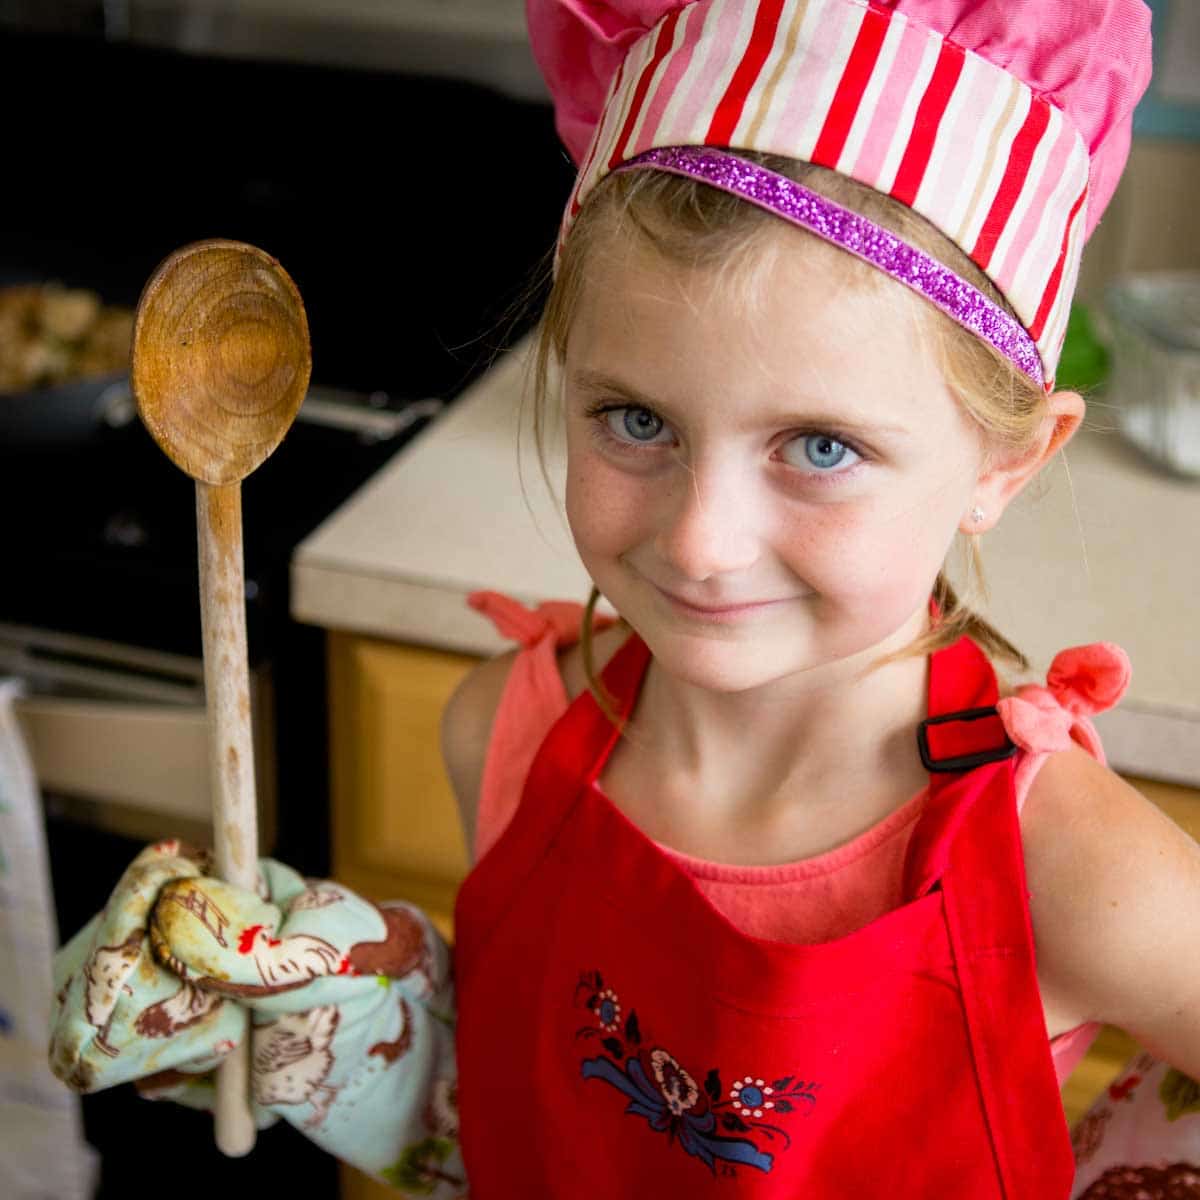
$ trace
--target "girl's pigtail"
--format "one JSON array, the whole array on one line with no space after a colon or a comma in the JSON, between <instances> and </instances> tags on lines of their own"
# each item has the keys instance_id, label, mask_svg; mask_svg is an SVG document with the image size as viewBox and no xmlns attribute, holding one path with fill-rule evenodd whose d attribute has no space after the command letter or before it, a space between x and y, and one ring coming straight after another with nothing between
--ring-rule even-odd
<instances>
[{"instance_id":1,"label":"girl's pigtail","mask_svg":"<svg viewBox=\"0 0 1200 1200\"><path fill-rule=\"evenodd\" d=\"M939 571L935 582L933 596L940 614L927 638L938 648L952 644L964 635L969 637L992 658L1002 658L1014 663L1024 670L1029 668L1029 662L1022 652L989 623L976 613L962 604L944 571ZM977 553L972 545L972 566L978 577L979 566ZM907 652L916 653L926 639L922 639Z\"/></svg>"},{"instance_id":2,"label":"girl's pigtail","mask_svg":"<svg viewBox=\"0 0 1200 1200\"><path fill-rule=\"evenodd\" d=\"M583 614L580 635L580 643L584 668L589 690L604 715L619 731L623 731L626 722L616 711L616 699L605 688L595 669L593 648L594 644L594 633L593 626L595 609L601 594L598 589L593 585Z\"/></svg>"}]
</instances>

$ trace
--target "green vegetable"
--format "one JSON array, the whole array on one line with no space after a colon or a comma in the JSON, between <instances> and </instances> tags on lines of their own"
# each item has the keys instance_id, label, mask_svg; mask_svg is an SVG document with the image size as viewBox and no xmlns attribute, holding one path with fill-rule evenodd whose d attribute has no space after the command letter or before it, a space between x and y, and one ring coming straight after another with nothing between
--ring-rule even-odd
<instances>
[{"instance_id":1,"label":"green vegetable","mask_svg":"<svg viewBox=\"0 0 1200 1200\"><path fill-rule=\"evenodd\" d=\"M1097 388L1106 380L1109 370L1109 353L1096 334L1089 311L1082 303L1075 303L1071 308L1067 330L1055 380L1055 389L1087 392Z\"/></svg>"}]
</instances>

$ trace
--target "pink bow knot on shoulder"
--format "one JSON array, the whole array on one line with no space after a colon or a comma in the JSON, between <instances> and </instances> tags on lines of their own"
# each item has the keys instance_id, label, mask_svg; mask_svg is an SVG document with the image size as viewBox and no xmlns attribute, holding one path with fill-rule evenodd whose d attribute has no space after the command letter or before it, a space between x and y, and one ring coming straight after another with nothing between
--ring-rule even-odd
<instances>
[{"instance_id":1,"label":"pink bow knot on shoulder","mask_svg":"<svg viewBox=\"0 0 1200 1200\"><path fill-rule=\"evenodd\" d=\"M1116 644L1100 642L1064 650L1054 657L1044 686L1033 684L1021 686L1014 695L998 702L997 709L1011 739L1023 750L1034 753L1044 753L1065 749L1076 743L1103 763L1105 759L1100 739L1089 717L1113 707L1126 691L1131 677L1131 667L1127 654Z\"/></svg>"}]
</instances>

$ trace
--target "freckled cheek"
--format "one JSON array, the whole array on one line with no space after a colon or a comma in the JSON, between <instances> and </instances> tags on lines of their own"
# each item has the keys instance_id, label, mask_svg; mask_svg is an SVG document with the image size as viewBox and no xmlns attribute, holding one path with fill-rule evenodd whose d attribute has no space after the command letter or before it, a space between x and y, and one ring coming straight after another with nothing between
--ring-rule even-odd
<instances>
[{"instance_id":1,"label":"freckled cheek","mask_svg":"<svg viewBox=\"0 0 1200 1200\"><path fill-rule=\"evenodd\" d=\"M598 454L574 455L569 459L565 495L567 517L574 539L585 562L592 556L620 554L639 542L645 535L644 527L646 518L645 490L636 479L606 463Z\"/></svg>"},{"instance_id":2,"label":"freckled cheek","mask_svg":"<svg viewBox=\"0 0 1200 1200\"><path fill-rule=\"evenodd\" d=\"M794 570L821 594L845 606L863 610L916 603L935 576L946 551L938 531L921 522L881 519L879 513L852 505L832 505L826 508L817 507L793 520L783 536Z\"/></svg>"}]
</instances>

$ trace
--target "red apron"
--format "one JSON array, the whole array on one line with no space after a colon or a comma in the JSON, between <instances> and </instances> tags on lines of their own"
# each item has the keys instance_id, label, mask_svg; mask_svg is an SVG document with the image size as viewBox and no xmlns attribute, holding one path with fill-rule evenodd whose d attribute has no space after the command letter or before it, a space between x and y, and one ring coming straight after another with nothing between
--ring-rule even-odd
<instances>
[{"instance_id":1,"label":"red apron","mask_svg":"<svg viewBox=\"0 0 1200 1200\"><path fill-rule=\"evenodd\" d=\"M715 909L687 873L628 820L594 784L617 736L589 693L582 694L552 729L533 764L518 810L499 841L467 877L456 904L457 1043L462 1151L473 1200L507 1197L668 1200L688 1196L1054 1200L1067 1198L1074 1168L1037 986L1010 758L974 762L1012 749L995 714L996 682L985 656L966 638L930 659L930 718L921 728L932 793L909 843L904 904L848 936L814 946L776 942L743 934ZM631 712L649 657L635 634L610 662L603 680L624 714Z\"/></svg>"}]
</instances>

